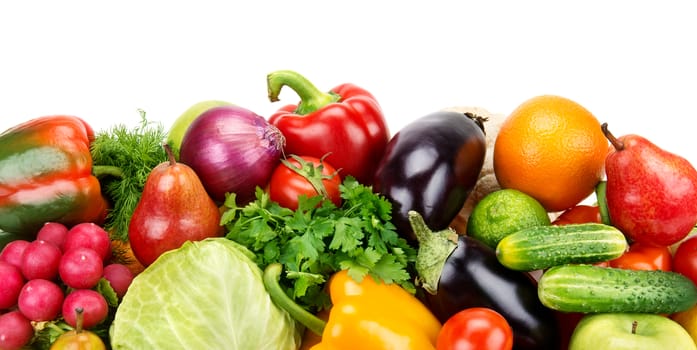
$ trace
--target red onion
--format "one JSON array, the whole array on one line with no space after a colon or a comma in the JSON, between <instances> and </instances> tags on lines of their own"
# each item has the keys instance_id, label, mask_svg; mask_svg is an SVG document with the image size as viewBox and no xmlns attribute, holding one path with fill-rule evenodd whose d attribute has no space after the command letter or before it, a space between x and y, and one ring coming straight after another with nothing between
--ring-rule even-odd
<instances>
[{"instance_id":1,"label":"red onion","mask_svg":"<svg viewBox=\"0 0 697 350\"><path fill-rule=\"evenodd\" d=\"M222 202L226 192L235 193L237 204L245 204L255 199L255 190L257 186L264 187L267 183L274 168L279 164L285 139L281 132L264 118L247 109L237 106L222 106L212 108L203 113L191 123L183 137L180 152L180 162L188 165L196 172L210 196L217 202Z\"/></svg>"}]
</instances>

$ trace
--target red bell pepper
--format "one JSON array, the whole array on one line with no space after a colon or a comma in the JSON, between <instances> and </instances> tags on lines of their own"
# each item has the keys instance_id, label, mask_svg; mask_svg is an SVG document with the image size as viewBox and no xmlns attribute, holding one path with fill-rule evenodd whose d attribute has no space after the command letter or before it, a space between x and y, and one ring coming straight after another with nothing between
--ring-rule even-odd
<instances>
[{"instance_id":1,"label":"red bell pepper","mask_svg":"<svg viewBox=\"0 0 697 350\"><path fill-rule=\"evenodd\" d=\"M327 93L321 91L304 77L294 71L282 70L267 75L268 92L270 101L276 102L282 86L288 86L298 94L301 101L297 104L286 105L270 116L269 122L277 127L286 138L285 154L300 154L324 159L338 169L342 177L350 175L365 185L371 185L376 168L384 153L390 137L388 127L380 106L373 95L361 87L348 83L342 84L332 89Z\"/></svg>"},{"instance_id":2,"label":"red bell pepper","mask_svg":"<svg viewBox=\"0 0 697 350\"><path fill-rule=\"evenodd\" d=\"M53 221L69 225L85 222L103 223L107 212L107 202L102 195L99 181L92 173L92 160L90 152L90 146L95 137L92 128L80 118L69 116L48 116L33 119L11 128L0 134L0 230L14 234L25 239L32 239L44 222Z\"/></svg>"}]
</instances>

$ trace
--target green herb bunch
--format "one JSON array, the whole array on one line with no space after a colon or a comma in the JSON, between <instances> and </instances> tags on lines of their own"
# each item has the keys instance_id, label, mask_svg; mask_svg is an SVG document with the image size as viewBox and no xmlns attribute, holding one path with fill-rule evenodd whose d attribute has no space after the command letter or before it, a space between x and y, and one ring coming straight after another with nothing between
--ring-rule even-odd
<instances>
[{"instance_id":1,"label":"green herb bunch","mask_svg":"<svg viewBox=\"0 0 697 350\"><path fill-rule=\"evenodd\" d=\"M226 237L245 246L255 254L257 265L263 269L271 263L279 262L284 266L285 272L280 281L287 294L308 311L315 312L330 306L329 296L324 289L324 285L332 274L341 270L347 270L350 276L359 282L367 274L386 283L396 283L413 293L415 289L410 273L417 251L397 234L395 226L391 222L391 203L383 197L373 192L372 188L361 184L350 176L345 179L340 187L343 204L339 207L320 196L311 197L301 196L297 211L282 207L271 200L269 194L258 187L256 191L256 200L242 207L237 206L234 194L228 194L225 203L226 209L220 221L228 231Z\"/></svg>"},{"instance_id":2,"label":"green herb bunch","mask_svg":"<svg viewBox=\"0 0 697 350\"><path fill-rule=\"evenodd\" d=\"M107 130L97 133L91 147L91 152L94 167L110 166L117 170L109 174L114 176L99 177L104 192L112 204L112 208L108 213L104 227L111 234L112 238L126 241L128 237L128 227L130 223L130 219L141 196L144 185L152 169L160 163L167 161L167 156L163 146L167 134L161 124L149 122L146 118L145 112L140 110L141 120L140 125L130 128L122 124L116 125Z\"/></svg>"}]
</instances>

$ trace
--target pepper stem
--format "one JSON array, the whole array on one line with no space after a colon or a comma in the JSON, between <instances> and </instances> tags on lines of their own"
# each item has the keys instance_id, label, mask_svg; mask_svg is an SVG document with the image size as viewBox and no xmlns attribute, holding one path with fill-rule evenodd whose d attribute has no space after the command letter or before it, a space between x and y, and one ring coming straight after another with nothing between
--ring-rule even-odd
<instances>
[{"instance_id":1,"label":"pepper stem","mask_svg":"<svg viewBox=\"0 0 697 350\"><path fill-rule=\"evenodd\" d=\"M267 88L269 100L272 102L280 101L278 97L283 86L288 86L296 92L301 100L294 113L301 115L305 115L315 111L329 104L340 100L340 96L332 92L326 93L321 91L303 76L296 72L288 70L278 70L267 75Z\"/></svg>"},{"instance_id":2,"label":"pepper stem","mask_svg":"<svg viewBox=\"0 0 697 350\"><path fill-rule=\"evenodd\" d=\"M437 294L438 285L443 268L447 259L457 246L457 233L453 230L449 228L439 231L433 232L426 224L423 218L418 212L412 210L408 212L409 222L417 238L419 246L416 259L415 266L418 277L418 281L425 290L432 294Z\"/></svg>"},{"instance_id":3,"label":"pepper stem","mask_svg":"<svg viewBox=\"0 0 697 350\"><path fill-rule=\"evenodd\" d=\"M279 263L271 263L265 269L263 275L263 282L266 289L275 305L284 310L294 319L306 327L314 333L320 336L322 335L326 323L321 319L301 307L290 298L282 289L279 283L280 275L282 271L282 265Z\"/></svg>"},{"instance_id":4,"label":"pepper stem","mask_svg":"<svg viewBox=\"0 0 697 350\"><path fill-rule=\"evenodd\" d=\"M93 165L92 169L92 173L95 177L100 178L107 176L113 176L119 178L123 178L124 176L122 169L116 166L104 165Z\"/></svg>"}]
</instances>

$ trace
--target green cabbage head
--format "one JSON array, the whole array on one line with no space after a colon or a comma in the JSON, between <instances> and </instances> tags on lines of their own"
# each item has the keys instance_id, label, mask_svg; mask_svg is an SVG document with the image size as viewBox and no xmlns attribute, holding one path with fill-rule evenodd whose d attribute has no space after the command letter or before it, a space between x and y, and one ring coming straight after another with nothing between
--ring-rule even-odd
<instances>
[{"instance_id":1,"label":"green cabbage head","mask_svg":"<svg viewBox=\"0 0 697 350\"><path fill-rule=\"evenodd\" d=\"M178 249L165 253L134 279L116 312L110 331L110 341L113 349L298 349L300 342L300 328L287 313L274 305L264 287L260 268L251 260L249 251L235 242L222 238L212 238L201 241L188 242Z\"/></svg>"}]
</instances>

